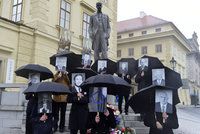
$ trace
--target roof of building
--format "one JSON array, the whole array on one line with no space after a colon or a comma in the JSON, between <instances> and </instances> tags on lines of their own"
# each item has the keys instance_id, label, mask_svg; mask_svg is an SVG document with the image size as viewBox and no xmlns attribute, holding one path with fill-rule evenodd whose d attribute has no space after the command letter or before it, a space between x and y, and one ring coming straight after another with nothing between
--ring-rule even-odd
<instances>
[{"instance_id":1,"label":"roof of building","mask_svg":"<svg viewBox=\"0 0 200 134\"><path fill-rule=\"evenodd\" d=\"M133 30L141 29L143 28L159 25L168 23L170 22L165 20L149 15L145 15L144 17L140 17L127 20L117 22L117 31L118 33L125 32Z\"/></svg>"}]
</instances>

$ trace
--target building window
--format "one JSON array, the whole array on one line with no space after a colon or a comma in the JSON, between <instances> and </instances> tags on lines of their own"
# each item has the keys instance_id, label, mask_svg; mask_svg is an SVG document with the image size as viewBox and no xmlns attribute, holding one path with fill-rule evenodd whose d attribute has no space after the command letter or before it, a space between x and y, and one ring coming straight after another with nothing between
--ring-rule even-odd
<instances>
[{"instance_id":1,"label":"building window","mask_svg":"<svg viewBox=\"0 0 200 134\"><path fill-rule=\"evenodd\" d=\"M134 48L128 48L128 56L133 56L134 54Z\"/></svg>"},{"instance_id":2,"label":"building window","mask_svg":"<svg viewBox=\"0 0 200 134\"><path fill-rule=\"evenodd\" d=\"M162 46L163 45L159 44L155 46L155 51L158 53L162 52Z\"/></svg>"},{"instance_id":3,"label":"building window","mask_svg":"<svg viewBox=\"0 0 200 134\"><path fill-rule=\"evenodd\" d=\"M122 38L120 34L119 36L118 34L117 39L121 39Z\"/></svg>"},{"instance_id":4,"label":"building window","mask_svg":"<svg viewBox=\"0 0 200 134\"><path fill-rule=\"evenodd\" d=\"M64 0L62 0L61 3L60 18L60 26L64 28L69 29L70 25L70 17L71 5L67 2Z\"/></svg>"},{"instance_id":5,"label":"building window","mask_svg":"<svg viewBox=\"0 0 200 134\"><path fill-rule=\"evenodd\" d=\"M161 32L161 28L157 28L156 27L155 32Z\"/></svg>"},{"instance_id":6,"label":"building window","mask_svg":"<svg viewBox=\"0 0 200 134\"><path fill-rule=\"evenodd\" d=\"M3 83L3 62L0 58L0 75L1 73L0 78L0 83Z\"/></svg>"},{"instance_id":7,"label":"building window","mask_svg":"<svg viewBox=\"0 0 200 134\"><path fill-rule=\"evenodd\" d=\"M141 49L141 53L143 54L147 54L147 46L143 46Z\"/></svg>"},{"instance_id":8,"label":"building window","mask_svg":"<svg viewBox=\"0 0 200 134\"><path fill-rule=\"evenodd\" d=\"M142 35L148 34L147 33L147 31L142 31Z\"/></svg>"},{"instance_id":9,"label":"building window","mask_svg":"<svg viewBox=\"0 0 200 134\"><path fill-rule=\"evenodd\" d=\"M17 22L21 20L22 12L22 0L14 0L13 2L12 15L12 21L13 21Z\"/></svg>"},{"instance_id":10,"label":"building window","mask_svg":"<svg viewBox=\"0 0 200 134\"><path fill-rule=\"evenodd\" d=\"M121 50L117 50L117 57L121 57Z\"/></svg>"},{"instance_id":11,"label":"building window","mask_svg":"<svg viewBox=\"0 0 200 134\"><path fill-rule=\"evenodd\" d=\"M89 34L88 29L89 29L90 17L87 13L83 13L83 37L88 38L89 38Z\"/></svg>"},{"instance_id":12,"label":"building window","mask_svg":"<svg viewBox=\"0 0 200 134\"><path fill-rule=\"evenodd\" d=\"M134 35L135 34L131 33L130 32L129 37L133 37Z\"/></svg>"}]
</instances>

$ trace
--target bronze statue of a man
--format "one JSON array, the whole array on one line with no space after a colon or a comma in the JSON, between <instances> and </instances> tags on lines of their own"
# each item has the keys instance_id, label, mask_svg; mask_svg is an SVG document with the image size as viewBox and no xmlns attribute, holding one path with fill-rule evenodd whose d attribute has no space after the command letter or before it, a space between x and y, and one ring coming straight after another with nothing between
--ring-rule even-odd
<instances>
[{"instance_id":1,"label":"bronze statue of a man","mask_svg":"<svg viewBox=\"0 0 200 134\"><path fill-rule=\"evenodd\" d=\"M109 17L107 15L103 14L101 8L102 10L102 3L98 2L97 4L96 2L97 13L91 16L90 20L89 33L90 37L92 40L92 48L94 51L94 59L95 61L99 59L100 59L100 55L98 54L102 53L101 58L101 59L107 59L108 55L107 56L108 46L108 40L110 36L110 30Z\"/></svg>"}]
</instances>

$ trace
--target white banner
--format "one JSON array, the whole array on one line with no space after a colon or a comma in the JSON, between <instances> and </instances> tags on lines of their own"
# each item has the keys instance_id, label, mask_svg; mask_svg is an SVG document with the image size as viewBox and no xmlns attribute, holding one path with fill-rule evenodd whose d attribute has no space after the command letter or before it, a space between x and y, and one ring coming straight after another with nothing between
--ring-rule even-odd
<instances>
[{"instance_id":1,"label":"white banner","mask_svg":"<svg viewBox=\"0 0 200 134\"><path fill-rule=\"evenodd\" d=\"M14 60L12 59L8 59L7 64L6 78L6 83L13 83L13 79L14 67Z\"/></svg>"}]
</instances>

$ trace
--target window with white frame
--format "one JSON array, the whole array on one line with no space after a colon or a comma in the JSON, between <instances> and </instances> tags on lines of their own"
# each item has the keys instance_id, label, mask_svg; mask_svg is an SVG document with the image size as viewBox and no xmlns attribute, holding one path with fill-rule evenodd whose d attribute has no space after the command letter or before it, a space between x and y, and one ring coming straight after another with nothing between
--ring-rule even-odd
<instances>
[{"instance_id":1,"label":"window with white frame","mask_svg":"<svg viewBox=\"0 0 200 134\"><path fill-rule=\"evenodd\" d=\"M70 25L70 19L71 7L70 3L66 2L65 0L61 0L61 4L60 15L60 26L64 28L69 29Z\"/></svg>"},{"instance_id":2,"label":"window with white frame","mask_svg":"<svg viewBox=\"0 0 200 134\"><path fill-rule=\"evenodd\" d=\"M128 56L133 56L134 54L134 48L128 48Z\"/></svg>"},{"instance_id":3,"label":"window with white frame","mask_svg":"<svg viewBox=\"0 0 200 134\"><path fill-rule=\"evenodd\" d=\"M12 13L12 21L13 21L17 22L21 20L22 14L22 0L13 0Z\"/></svg>"},{"instance_id":4,"label":"window with white frame","mask_svg":"<svg viewBox=\"0 0 200 134\"><path fill-rule=\"evenodd\" d=\"M89 38L89 32L88 32L90 20L90 15L86 14L88 13L83 13L83 37L88 38Z\"/></svg>"}]
</instances>

